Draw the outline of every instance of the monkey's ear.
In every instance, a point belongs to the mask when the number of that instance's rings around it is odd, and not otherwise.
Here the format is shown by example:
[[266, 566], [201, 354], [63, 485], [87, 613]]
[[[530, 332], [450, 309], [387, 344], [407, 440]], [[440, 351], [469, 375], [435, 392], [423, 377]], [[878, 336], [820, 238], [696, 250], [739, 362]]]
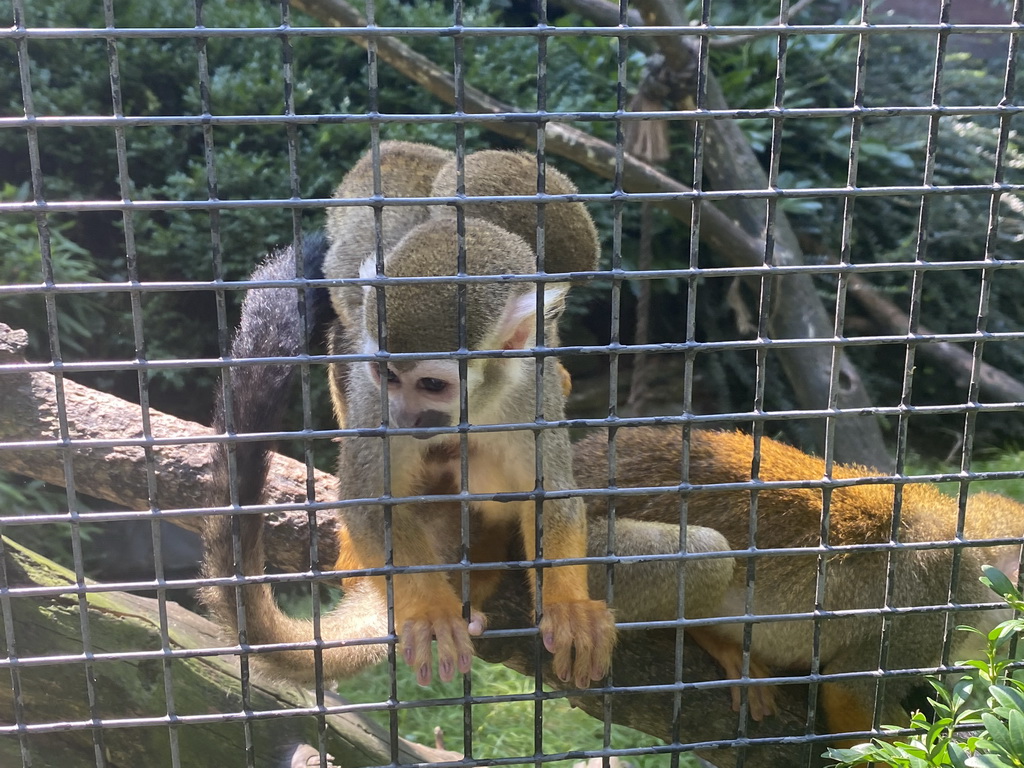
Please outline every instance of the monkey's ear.
[[[536, 326], [537, 294], [533, 289], [525, 293], [514, 296], [507, 304], [502, 317], [497, 327], [497, 342], [494, 347], [500, 349], [521, 349], [533, 346], [535, 342]], [[547, 284], [543, 290], [543, 303], [545, 323], [555, 320], [564, 310], [566, 296], [569, 288], [568, 284]]]

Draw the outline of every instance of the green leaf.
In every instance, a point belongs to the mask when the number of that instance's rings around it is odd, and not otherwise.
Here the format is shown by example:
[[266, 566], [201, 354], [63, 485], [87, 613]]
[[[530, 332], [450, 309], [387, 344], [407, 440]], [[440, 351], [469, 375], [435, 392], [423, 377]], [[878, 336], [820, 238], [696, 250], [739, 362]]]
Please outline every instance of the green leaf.
[[1018, 709], [1014, 709], [1009, 712], [1008, 718], [1008, 726], [1009, 738], [1011, 750], [1010, 754], [1019, 759], [1024, 756], [1024, 714]]
[[967, 768], [968, 753], [959, 745], [954, 742], [947, 744], [947, 754], [951, 765], [955, 768]]
[[997, 755], [987, 754], [982, 755], [976, 755], [971, 757], [966, 760], [965, 765], [969, 768], [1016, 768], [1012, 763]]
[[1024, 711], [1024, 694], [1017, 690], [1003, 685], [991, 685], [988, 692], [1000, 705], [1018, 710]]
[[982, 570], [984, 575], [980, 577], [980, 581], [998, 594], [1005, 597], [1011, 597], [1019, 600], [1023, 598], [1020, 593], [1006, 575], [992, 565], [983, 565]]
[[1003, 751], [1009, 754], [1012, 750], [1010, 744], [1010, 738], [1008, 730], [1002, 722], [992, 714], [988, 712], [981, 713], [981, 719], [988, 733], [989, 739]]

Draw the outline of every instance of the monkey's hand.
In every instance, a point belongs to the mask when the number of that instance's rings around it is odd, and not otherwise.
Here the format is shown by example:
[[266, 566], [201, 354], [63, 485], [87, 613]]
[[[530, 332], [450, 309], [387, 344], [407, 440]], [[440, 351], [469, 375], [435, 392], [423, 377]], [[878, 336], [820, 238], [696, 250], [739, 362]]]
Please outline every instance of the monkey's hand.
[[587, 688], [591, 682], [602, 679], [609, 670], [617, 633], [613, 616], [604, 601], [586, 599], [560, 602], [545, 602], [539, 628], [546, 649], [554, 655], [553, 669], [558, 678], [566, 682], [572, 681], [578, 688]]
[[407, 611], [400, 611], [396, 604], [396, 626], [400, 628], [400, 647], [406, 663], [416, 671], [417, 681], [422, 686], [428, 685], [432, 678], [432, 639], [437, 640], [437, 667], [439, 680], [449, 683], [454, 677], [455, 669], [464, 674], [469, 674], [473, 652], [470, 636], [481, 634], [486, 624], [484, 614], [472, 610], [469, 623], [463, 618], [461, 603], [452, 595], [450, 599], [421, 604]]

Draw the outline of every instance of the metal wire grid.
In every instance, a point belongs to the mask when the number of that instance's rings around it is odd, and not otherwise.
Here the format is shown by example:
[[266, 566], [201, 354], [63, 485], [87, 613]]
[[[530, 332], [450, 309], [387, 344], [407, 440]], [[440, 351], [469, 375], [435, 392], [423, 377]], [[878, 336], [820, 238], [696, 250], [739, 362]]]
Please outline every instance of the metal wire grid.
[[[711, 2], [704, 1], [700, 23], [689, 27], [628, 27], [625, 6], [621, 7], [619, 28], [558, 27], [548, 24], [543, 1], [537, 27], [509, 28], [463, 26], [461, 2], [456, 1], [452, 27], [374, 27], [374, 4], [367, 5], [368, 28], [293, 27], [286, 3], [279, 28], [212, 29], [203, 26], [203, 3], [196, 2], [195, 28], [118, 29], [112, 0], [104, 0], [102, 26], [94, 29], [26, 29], [22, 0], [14, 0], [14, 26], [0, 33], [16, 45], [25, 116], [0, 118], [0, 129], [25, 130], [31, 165], [32, 202], [0, 204], [0, 213], [32, 213], [36, 217], [44, 265], [42, 284], [0, 286], [0, 297], [27, 294], [43, 295], [47, 311], [51, 362], [19, 365], [19, 370], [54, 374], [60, 411], [60, 441], [0, 442], [0, 450], [55, 450], [63, 452], [69, 512], [61, 515], [30, 515], [6, 520], [4, 526], [70, 523], [76, 583], [75, 587], [4, 588], [0, 592], [9, 658], [1, 663], [10, 669], [17, 720], [0, 728], [0, 735], [19, 736], [24, 766], [33, 765], [28, 735], [87, 728], [93, 734], [95, 765], [107, 765], [103, 741], [105, 728], [167, 725], [171, 765], [181, 765], [178, 730], [191, 722], [243, 719], [248, 765], [254, 765], [251, 721], [283, 713], [251, 711], [245, 654], [238, 647], [181, 651], [169, 646], [165, 592], [203, 582], [164, 578], [159, 520], [216, 512], [238, 512], [237, 498], [229, 508], [81, 511], [75, 481], [74, 450], [89, 447], [142, 446], [146, 450], [151, 497], [157, 497], [153, 450], [166, 445], [211, 443], [207, 435], [173, 440], [153, 435], [147, 399], [151, 372], [171, 369], [212, 368], [285, 362], [271, 358], [229, 360], [225, 292], [271, 285], [262, 281], [226, 281], [222, 266], [220, 211], [245, 208], [286, 208], [292, 211], [293, 241], [302, 240], [301, 213], [306, 209], [371, 202], [301, 198], [296, 127], [307, 124], [369, 124], [375, 147], [382, 127], [394, 123], [452, 123], [460, 166], [465, 150], [464, 125], [516, 120], [535, 124], [540, 189], [543, 189], [546, 124], [578, 121], [615, 121], [616, 135], [614, 193], [537, 197], [538, 201], [577, 200], [607, 206], [615, 213], [610, 267], [582, 278], [611, 280], [611, 328], [609, 345], [545, 348], [525, 352], [525, 356], [608, 355], [610, 377], [609, 417], [495, 426], [464, 426], [449, 431], [468, 433], [528, 428], [540, 436], [551, 428], [679, 424], [689, 428], [737, 423], [752, 424], [755, 442], [752, 478], [759, 476], [759, 442], [767, 422], [820, 416], [826, 423], [826, 479], [775, 483], [753, 481], [735, 485], [751, 494], [751, 537], [759, 492], [780, 487], [820, 488], [823, 494], [822, 541], [827, 541], [832, 490], [852, 483], [894, 483], [897, 495], [893, 542], [852, 546], [850, 551], [953, 547], [960, 542], [895, 543], [902, 484], [912, 481], [906, 474], [908, 420], [914, 414], [964, 414], [963, 451], [960, 472], [913, 477], [913, 481], [958, 480], [963, 498], [972, 480], [1020, 477], [1022, 472], [978, 473], [970, 470], [977, 414], [1011, 411], [1021, 403], [979, 403], [977, 374], [985, 343], [1022, 340], [1024, 332], [986, 330], [987, 300], [995, 269], [1020, 269], [1024, 259], [995, 259], [999, 200], [1024, 188], [1004, 181], [1004, 156], [1011, 119], [1024, 109], [1013, 102], [1022, 2], [1014, 3], [1012, 24], [949, 24], [951, 1], [942, 0], [940, 24], [871, 25], [866, 1], [858, 24], [789, 26], [783, 1], [781, 24], [752, 27], [711, 24]], [[899, 32], [929, 35], [937, 39], [931, 106], [866, 107], [863, 103], [864, 55], [858, 57], [854, 98], [850, 108], [785, 107], [786, 55], [788, 39], [801, 34], [856, 35], [862, 51], [873, 35]], [[855, 264], [850, 259], [853, 211], [858, 199], [869, 195], [920, 199], [920, 232], [925, 232], [932, 196], [949, 194], [986, 194], [991, 201], [983, 262], [931, 261], [922, 233], [911, 270], [904, 262]], [[839, 357], [848, 346], [894, 344], [907, 348], [900, 405], [865, 409], [879, 417], [896, 417], [898, 428], [895, 473], [856, 480], [834, 479], [835, 421], [844, 414], [837, 404]], [[194, 40], [202, 95], [202, 115], [147, 118], [122, 114], [118, 42], [132, 37], [184, 38]], [[456, 108], [450, 115], [388, 115], [377, 112], [377, 42], [385, 38], [446, 35], [453, 38]], [[370, 108], [366, 114], [296, 115], [292, 40], [304, 37], [357, 34], [368, 39]], [[281, 41], [286, 103], [285, 115], [210, 115], [210, 74], [205, 45], [215, 37], [271, 36]], [[207, 198], [181, 201], [133, 200], [124, 130], [148, 125], [193, 125], [202, 127], [207, 171]], [[33, 106], [34, 86], [29, 46], [99, 38], [107, 42], [113, 115], [39, 116]], [[532, 36], [538, 43], [536, 111], [468, 116], [464, 111], [463, 40], [485, 36]], [[38, 133], [47, 128], [110, 127], [115, 134], [120, 200], [47, 201]], [[547, 112], [545, 47], [547, 39], [592, 34], [617, 40], [616, 69], [619, 94], [615, 112]], [[166, 283], [139, 280], [134, 216], [142, 211], [202, 210], [209, 212], [214, 280]], [[52, 273], [48, 216], [114, 209], [122, 214], [128, 280], [103, 284], [55, 284]], [[632, 38], [667, 34], [695, 37], [699, 47], [697, 101], [693, 110], [626, 112], [627, 52]], [[218, 194], [215, 128], [228, 125], [282, 125], [288, 141], [289, 199], [222, 200]], [[710, 35], [775, 35], [780, 42], [774, 103], [769, 109], [708, 110], [705, 103]], [[634, 120], [692, 121], [694, 136], [694, 184], [692, 193], [636, 193], [623, 191], [623, 124]], [[213, 290], [217, 298], [218, 333], [223, 359], [146, 360], [142, 295], [165, 291]], [[107, 441], [72, 440], [62, 391], [63, 375], [85, 371], [136, 371], [142, 416], [143, 436]], [[133, 360], [64, 362], [58, 335], [57, 296], [97, 291], [129, 294], [136, 356]], [[836, 116], [850, 121], [849, 173], [845, 188], [779, 188], [779, 156], [784, 121]], [[768, 184], [763, 190], [708, 190], [702, 188], [706, 121], [759, 117], [773, 121]], [[622, 212], [625, 204], [685, 199], [692, 202], [688, 267], [670, 270], [624, 271], [622, 264]], [[925, 172], [920, 184], [881, 188], [856, 185], [864, 120], [878, 116], [927, 116], [930, 119]], [[796, 198], [840, 197], [844, 201], [842, 251], [838, 265], [777, 264], [773, 234], [779, 201]], [[1003, 99], [996, 105], [951, 107], [940, 104], [945, 48], [951, 34], [998, 35], [1009, 39]], [[698, 267], [698, 243], [703, 205], [736, 198], [765, 200], [767, 231], [763, 265], [753, 267]], [[162, 648], [151, 651], [95, 653], [91, 647], [86, 595], [117, 590], [155, 589], [159, 600]], [[156, 578], [129, 582], [86, 583], [80, 526], [85, 523], [136, 519], [151, 520]], [[624, 280], [677, 278], [687, 284], [687, 315], [683, 342], [630, 346], [620, 344], [621, 289]], [[621, 355], [687, 352], [682, 411], [676, 417], [626, 418], [617, 414], [618, 361]], [[948, 116], [998, 115], [1002, 129], [991, 181], [939, 187], [932, 182], [939, 120]], [[834, 338], [769, 339], [772, 277], [789, 274], [827, 274], [837, 276]], [[906, 333], [851, 338], [844, 335], [843, 318], [850, 275], [875, 272], [913, 272], [911, 326]], [[244, 714], [177, 715], [170, 667], [175, 659], [202, 654], [241, 655]], [[757, 339], [697, 342], [695, 313], [699, 277], [761, 277]], [[764, 400], [768, 349], [825, 347], [831, 350], [831, 390], [826, 408], [767, 411]], [[757, 356], [756, 395], [751, 410], [726, 414], [693, 414], [693, 362], [698, 353], [732, 349], [754, 350]], [[132, 659], [160, 660], [167, 716], [116, 720], [100, 716], [94, 681], [101, 661]], [[18, 647], [10, 601], [17, 597], [76, 596], [81, 617], [82, 655], [32, 658], [30, 649]], [[25, 723], [19, 708], [21, 668], [54, 663], [82, 664], [91, 718], [81, 722]], [[977, 324], [974, 332], [922, 335], [917, 332], [922, 280], [926, 272], [975, 269], [982, 275]], [[974, 364], [966, 402], [925, 406], [910, 404], [918, 343], [972, 343]], [[213, 442], [300, 437], [305, 443], [309, 503], [272, 505], [271, 510], [306, 510], [310, 518], [340, 504], [316, 498], [312, 479], [314, 441], [350, 435], [352, 430], [313, 430], [309, 391], [310, 370], [332, 360], [325, 356], [305, 355], [298, 362], [302, 373], [304, 432], [215, 438]], [[676, 677], [662, 686], [617, 687], [613, 675], [597, 694], [605, 696], [604, 748], [594, 754], [626, 757], [641, 752], [668, 752], [676, 763], [682, 747], [695, 745], [676, 730], [673, 746], [640, 749], [610, 749], [610, 709], [618, 694], [672, 691], [678, 698], [689, 688], [724, 687], [726, 682], [682, 683], [682, 633], [677, 633]], [[527, 757], [473, 760], [472, 704], [510, 700], [535, 700], [535, 763], [538, 765], [565, 756], [544, 754], [542, 703], [553, 695], [539, 690], [515, 697], [474, 694], [467, 677], [460, 701], [464, 704], [466, 760], [456, 764], [519, 764]], [[818, 628], [831, 614], [822, 605], [826, 555], [845, 549], [833, 547], [757, 551], [757, 558], [803, 551], [818, 555], [818, 601], [812, 614], [760, 617], [761, 621], [812, 618]], [[398, 709], [432, 705], [431, 702], [399, 701], [393, 676], [389, 701], [379, 706], [389, 712], [393, 755], [397, 755]], [[318, 571], [249, 578], [249, 582], [295, 583], [339, 575]], [[809, 682], [808, 733], [813, 732], [818, 682], [817, 662], [808, 674], [784, 678]], [[346, 709], [325, 702], [323, 680], [318, 680], [316, 706], [286, 713], [320, 715]], [[884, 642], [891, 617], [902, 611], [886, 600], [879, 678], [886, 677]], [[594, 559], [608, 566], [631, 559], [615, 555], [614, 529], [609, 530], [609, 556]], [[747, 614], [751, 612], [755, 557], [748, 558]], [[471, 501], [488, 497], [459, 494], [441, 499], [461, 502], [465, 516]], [[541, 512], [541, 500], [560, 497], [559, 491], [526, 494]], [[745, 718], [740, 718], [735, 745], [749, 744]], [[558, 280], [557, 274], [520, 275], [528, 283]], [[688, 482], [688, 465], [684, 461], [678, 490], [700, 490]], [[616, 475], [614, 446], [609, 454], [609, 486]], [[579, 496], [609, 495], [609, 489], [581, 489]], [[388, 205], [423, 203], [422, 199], [389, 199]], [[617, 497], [663, 489], [616, 490]], [[542, 259], [543, 205], [537, 206]], [[387, 568], [388, 575], [432, 567]], [[431, 204], [458, 204], [459, 198], [434, 198]], [[324, 286], [365, 281], [326, 280]], [[745, 646], [749, 651], [750, 623], [746, 624]], [[686, 556], [666, 556], [679, 561], [681, 573]], [[483, 278], [456, 278], [463, 285]], [[683, 588], [679, 590], [679, 615], [682, 615]], [[319, 745], [324, 760], [324, 724]], [[383, 430], [379, 434], [401, 434], [402, 430]], [[685, 520], [686, 494], [680, 496]]]

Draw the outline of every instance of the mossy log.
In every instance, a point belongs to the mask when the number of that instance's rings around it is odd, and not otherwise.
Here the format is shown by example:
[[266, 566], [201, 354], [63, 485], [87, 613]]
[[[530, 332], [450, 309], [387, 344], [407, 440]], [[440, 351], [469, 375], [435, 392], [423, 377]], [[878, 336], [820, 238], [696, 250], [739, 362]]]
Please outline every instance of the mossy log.
[[[163, 642], [161, 607], [157, 600], [120, 592], [91, 592], [82, 597], [72, 573], [4, 537], [2, 541], [6, 596], [0, 598], [0, 646], [13, 683], [13, 695], [0, 697], [0, 766], [22, 766], [25, 748], [33, 766], [94, 766], [99, 749], [108, 768], [171, 767], [174, 750], [182, 767], [243, 765], [247, 750], [258, 768], [279, 768], [297, 742], [318, 744], [319, 719], [323, 721], [327, 750], [345, 768], [391, 764], [388, 734], [354, 713], [343, 711], [346, 703], [328, 693], [325, 705], [333, 713], [317, 716], [315, 700], [310, 692], [255, 677], [248, 683], [248, 704], [243, 698], [238, 654], [194, 655], [189, 652], [226, 647], [215, 624], [171, 602], [164, 603], [167, 643]], [[459, 754], [398, 740], [398, 763], [417, 763], [460, 759]], [[91, 678], [92, 704], [87, 683]]]

